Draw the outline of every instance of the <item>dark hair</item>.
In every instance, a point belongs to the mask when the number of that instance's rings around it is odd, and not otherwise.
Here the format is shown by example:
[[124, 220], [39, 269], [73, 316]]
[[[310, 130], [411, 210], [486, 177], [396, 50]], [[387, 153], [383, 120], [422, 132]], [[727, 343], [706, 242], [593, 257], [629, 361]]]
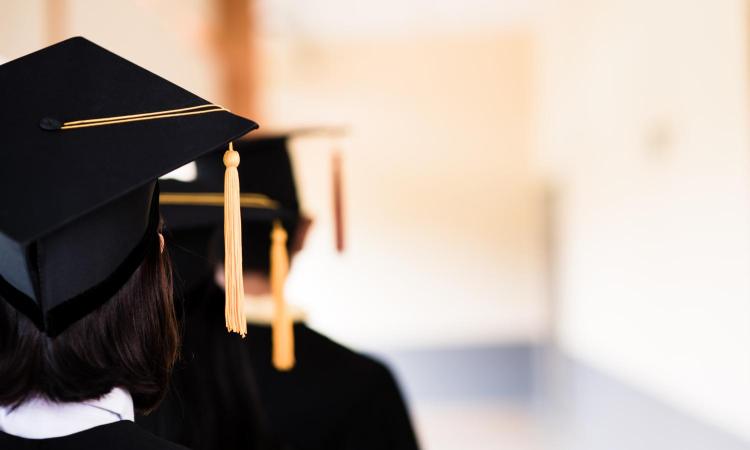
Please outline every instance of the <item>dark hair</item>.
[[42, 332], [26, 317], [0, 298], [0, 405], [15, 406], [32, 397], [38, 396], [56, 402], [78, 402], [101, 397], [116, 387], [127, 389], [133, 398], [136, 411], [147, 412], [156, 407], [166, 393], [172, 368], [177, 357], [180, 336], [173, 303], [171, 283], [171, 270], [167, 253], [161, 251], [159, 239], [153, 239], [144, 260], [125, 285], [108, 301], [88, 315], [76, 322], [55, 338], [51, 338]]

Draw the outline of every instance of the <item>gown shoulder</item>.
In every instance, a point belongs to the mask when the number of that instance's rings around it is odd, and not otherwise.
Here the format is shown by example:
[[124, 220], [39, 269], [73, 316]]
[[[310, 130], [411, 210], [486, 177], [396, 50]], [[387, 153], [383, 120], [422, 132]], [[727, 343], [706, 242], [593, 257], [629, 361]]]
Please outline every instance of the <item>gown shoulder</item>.
[[294, 449], [320, 449], [327, 448], [369, 450], [416, 450], [418, 446], [407, 408], [395, 377], [386, 364], [371, 356], [352, 350], [302, 323], [294, 326], [297, 363], [291, 372], [279, 372], [271, 365], [271, 329], [266, 326], [248, 326], [247, 350], [258, 382], [260, 395], [272, 428], [282, 441], [291, 443]]
[[27, 439], [0, 432], [0, 447], [4, 450], [83, 450], [96, 449], [119, 450], [187, 450], [185, 447], [162, 439], [152, 434], [130, 421], [119, 421], [113, 423], [96, 427], [73, 434], [54, 438], [42, 439]]

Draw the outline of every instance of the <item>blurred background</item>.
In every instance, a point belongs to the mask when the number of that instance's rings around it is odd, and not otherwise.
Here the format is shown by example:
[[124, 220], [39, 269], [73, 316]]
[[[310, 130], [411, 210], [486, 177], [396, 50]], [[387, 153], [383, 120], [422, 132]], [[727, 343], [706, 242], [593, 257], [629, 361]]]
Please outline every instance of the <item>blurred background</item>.
[[[0, 59], [12, 59], [71, 36], [82, 35], [196, 93], [258, 121], [266, 131], [318, 126], [343, 128], [343, 135], [320, 134], [294, 140], [294, 160], [304, 208], [316, 220], [306, 250], [295, 260], [289, 284], [289, 299], [308, 309], [313, 327], [345, 344], [380, 357], [394, 368], [410, 403], [420, 440], [425, 449], [750, 449], [750, 126], [749, 91], [750, 11], [747, 0], [378, 0], [0, 0]], [[343, 155], [346, 249], [339, 255], [335, 250], [331, 187], [331, 153]]]

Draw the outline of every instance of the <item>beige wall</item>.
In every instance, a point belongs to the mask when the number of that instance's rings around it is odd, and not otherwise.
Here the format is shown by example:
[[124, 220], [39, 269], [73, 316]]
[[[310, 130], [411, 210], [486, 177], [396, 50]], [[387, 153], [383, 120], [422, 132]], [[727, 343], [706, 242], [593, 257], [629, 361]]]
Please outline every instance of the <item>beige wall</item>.
[[548, 19], [542, 22], [541, 73], [540, 160], [547, 172], [555, 177], [561, 190], [557, 229], [560, 343], [568, 352], [688, 412], [750, 439], [750, 234], [750, 142], [748, 135], [747, 11], [744, 1], [701, 2], [633, 0], [552, 1]]
[[[318, 219], [306, 251], [296, 262], [290, 282], [290, 296], [309, 308], [314, 324], [337, 338], [366, 347], [402, 346], [537, 339], [544, 329], [540, 191], [530, 167], [533, 41], [529, 28], [518, 25], [528, 8], [517, 1], [484, 9], [482, 1], [466, 5], [448, 1], [440, 9], [427, 0], [406, 7], [395, 1], [366, 13], [348, 6], [322, 2], [304, 8], [285, 3], [260, 2], [264, 33], [261, 41], [264, 59], [256, 62], [263, 74], [265, 115], [257, 118], [266, 129], [302, 125], [346, 125], [351, 132], [345, 147], [346, 191], [349, 249], [341, 258], [332, 252], [328, 143], [320, 140], [298, 143], [296, 159], [306, 207]], [[82, 35], [211, 100], [221, 102], [209, 46], [211, 8], [208, 0], [121, 1], [68, 0], [67, 35]], [[13, 58], [46, 45], [44, 1], [8, 0], [0, 4], [0, 53]]]
[[474, 35], [467, 34], [389, 39], [320, 40], [268, 39], [264, 47], [269, 60], [265, 68], [267, 123], [275, 125], [341, 124], [349, 127], [345, 159], [350, 246], [343, 257], [333, 255], [330, 230], [329, 157], [325, 143], [300, 144], [296, 153], [297, 169], [303, 181], [305, 203], [318, 219], [308, 250], [299, 258], [292, 274], [290, 296], [310, 309], [314, 324], [334, 336], [365, 347], [476, 343], [537, 339], [544, 331], [543, 307], [540, 191], [531, 168], [532, 36], [521, 29], [515, 32]]
[[45, 31], [43, 18], [44, 2], [40, 0], [30, 0], [26, 1], [16, 0], [6, 0], [0, 3], [0, 55], [8, 59], [13, 59], [35, 50], [44, 45]]
[[[110, 1], [88, 0], [65, 0], [66, 17], [62, 22], [65, 29], [65, 37], [81, 35], [210, 100], [219, 102], [214, 69], [214, 64], [208, 44], [207, 18], [211, 11], [207, 0], [162, 0], [155, 2], [144, 0]], [[0, 4], [0, 54], [12, 59], [36, 50], [49, 44], [46, 23], [46, 2], [41, 0], [2, 0]]]

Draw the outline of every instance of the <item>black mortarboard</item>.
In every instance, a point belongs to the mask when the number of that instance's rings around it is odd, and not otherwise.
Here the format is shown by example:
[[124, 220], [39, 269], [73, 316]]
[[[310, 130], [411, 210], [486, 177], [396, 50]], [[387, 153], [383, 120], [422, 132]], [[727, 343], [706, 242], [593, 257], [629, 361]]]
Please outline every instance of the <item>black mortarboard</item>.
[[[161, 210], [168, 232], [166, 236], [172, 258], [177, 290], [190, 291], [212, 273], [209, 254], [215, 257], [221, 255], [221, 225], [223, 218], [221, 207], [224, 173], [215, 163], [220, 154], [220, 150], [197, 160], [178, 172], [190, 174], [182, 182], [173, 177], [184, 178], [180, 175], [168, 175], [160, 181], [162, 200]], [[233, 144], [242, 157], [242, 163], [238, 168], [241, 192], [242, 216], [245, 226], [250, 226], [250, 222], [263, 222], [270, 223], [275, 219], [282, 219], [286, 227], [294, 226], [299, 214], [299, 205], [292, 167], [287, 147], [288, 133], [255, 139], [247, 138]], [[253, 243], [249, 246], [243, 245], [243, 264], [245, 268], [264, 258], [258, 254], [258, 247]], [[208, 251], [210, 241], [212, 250]]]
[[[300, 216], [300, 208], [295, 180], [288, 148], [289, 140], [299, 134], [319, 133], [319, 129], [306, 129], [293, 132], [246, 138], [236, 143], [237, 150], [242, 156], [243, 163], [239, 166], [243, 222], [271, 222], [270, 247], [260, 246], [269, 256], [271, 285], [276, 305], [273, 327], [273, 365], [280, 370], [290, 370], [294, 364], [294, 343], [292, 321], [286, 310], [283, 287], [288, 269], [288, 250], [286, 229], [295, 225]], [[185, 265], [181, 270], [187, 274], [200, 273], [200, 267], [205, 267], [204, 262], [194, 249], [196, 233], [203, 233], [206, 240], [204, 255], [207, 250], [210, 233], [205, 232], [207, 226], [218, 225], [221, 219], [220, 204], [220, 194], [222, 175], [210, 161], [216, 158], [209, 155], [196, 161], [192, 180], [186, 182], [169, 179], [162, 182], [161, 207], [168, 227], [174, 231], [177, 239], [184, 238], [183, 247], [192, 253], [183, 252], [179, 262]], [[337, 153], [334, 159], [334, 202], [340, 215], [340, 187], [339, 159]], [[257, 247], [246, 248], [245, 258], [249, 260], [263, 259]]]
[[[52, 337], [113, 296], [141, 263], [148, 240], [154, 237], [158, 219], [156, 178], [238, 138], [257, 127], [255, 123], [224, 110], [79, 36], [0, 65], [0, 125], [2, 148], [0, 152], [0, 295]], [[228, 175], [238, 163], [236, 156], [228, 153]]]
[[[300, 210], [295, 180], [287, 146], [289, 135], [280, 135], [257, 139], [245, 138], [234, 143], [235, 150], [239, 152], [242, 158], [242, 164], [237, 168], [239, 173], [243, 221], [271, 221], [275, 219], [292, 220], [298, 217]], [[221, 193], [223, 189], [223, 170], [214, 163], [222, 150], [218, 150], [216, 154], [210, 154], [196, 160], [194, 178], [188, 181], [179, 181], [175, 179], [165, 179], [161, 181], [161, 209], [167, 226], [171, 229], [184, 229], [220, 225], [223, 218], [221, 210]]]
[[[274, 332], [274, 365], [281, 370], [290, 370], [294, 364], [293, 331], [291, 318], [286, 312], [283, 290], [283, 286], [288, 269], [287, 236], [282, 224], [297, 221], [300, 211], [295, 180], [287, 146], [290, 135], [284, 134], [257, 139], [246, 139], [236, 143], [236, 149], [242, 156], [242, 163], [238, 168], [240, 175], [242, 217], [244, 222], [272, 222], [270, 257], [271, 269], [270, 273], [272, 288], [276, 302], [276, 313], [273, 324]], [[161, 194], [162, 209], [167, 225], [177, 229], [199, 229], [203, 226], [220, 223], [221, 213], [218, 207], [223, 174], [209, 161], [216, 158], [210, 155], [195, 161], [195, 180], [185, 183], [172, 180], [163, 180], [164, 189]], [[248, 252], [257, 252], [257, 249], [249, 248]], [[189, 266], [183, 270], [192, 270]]]

